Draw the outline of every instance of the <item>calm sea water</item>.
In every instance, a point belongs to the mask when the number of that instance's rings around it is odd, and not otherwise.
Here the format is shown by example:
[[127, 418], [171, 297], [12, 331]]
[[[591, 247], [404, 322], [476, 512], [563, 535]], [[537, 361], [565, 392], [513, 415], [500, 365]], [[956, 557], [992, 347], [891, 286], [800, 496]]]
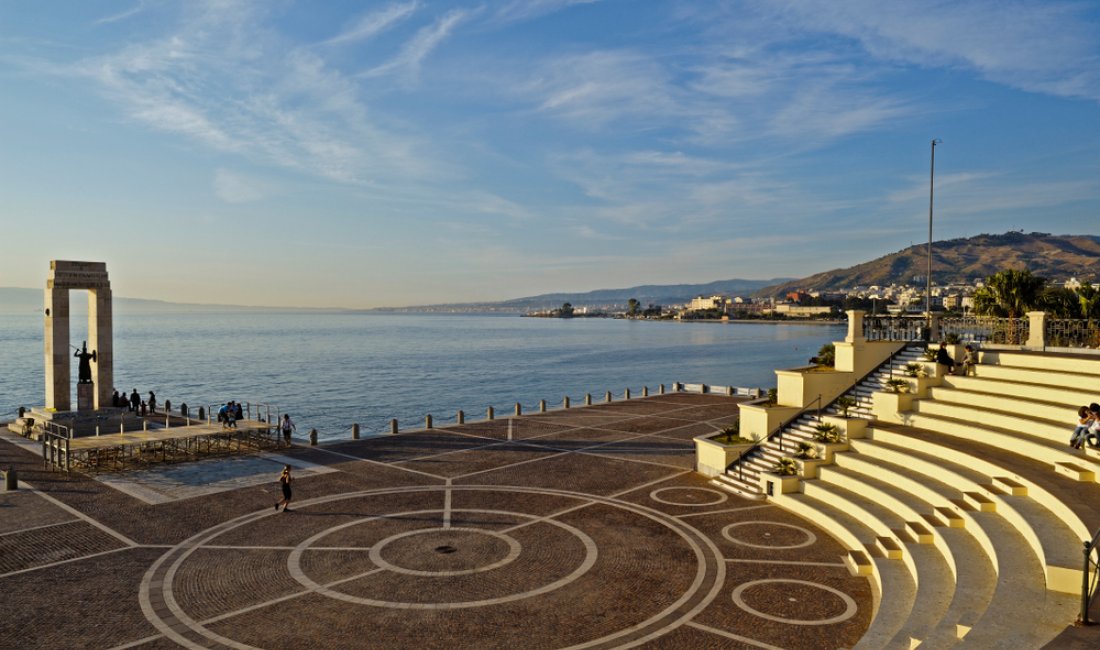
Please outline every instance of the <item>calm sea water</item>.
[[[766, 388], [775, 385], [774, 369], [803, 364], [822, 344], [844, 337], [840, 326], [648, 322], [596, 319], [563, 320], [479, 315], [299, 314], [253, 313], [115, 315], [114, 343], [116, 387], [121, 390], [155, 391], [159, 401], [186, 402], [193, 408], [233, 400], [272, 403], [295, 418], [300, 434], [316, 427], [323, 439], [348, 438], [352, 423], [360, 423], [364, 433], [380, 432], [396, 417], [404, 428], [422, 426], [424, 415], [431, 413], [438, 424], [453, 422], [458, 408], [470, 419], [482, 419], [489, 405], [505, 416], [520, 401], [526, 413], [535, 410], [540, 398], [557, 407], [566, 394], [578, 405], [586, 392], [600, 400], [607, 389], [620, 396], [626, 387], [639, 395], [642, 387], [679, 382]], [[44, 404], [43, 325], [39, 315], [0, 316], [0, 420], [12, 419], [18, 406]], [[86, 336], [83, 318], [72, 318], [72, 343], [77, 344]]]

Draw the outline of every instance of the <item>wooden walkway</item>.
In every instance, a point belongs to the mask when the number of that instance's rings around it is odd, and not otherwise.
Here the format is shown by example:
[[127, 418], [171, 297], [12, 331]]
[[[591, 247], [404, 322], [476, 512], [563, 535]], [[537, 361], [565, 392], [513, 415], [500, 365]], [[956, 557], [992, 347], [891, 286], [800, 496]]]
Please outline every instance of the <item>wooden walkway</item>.
[[283, 445], [276, 423], [254, 420], [238, 420], [235, 428], [226, 428], [217, 423], [202, 423], [170, 428], [161, 428], [115, 434], [69, 438], [45, 433], [42, 438], [42, 456], [45, 463], [58, 469], [91, 472], [102, 470], [115, 470], [146, 466], [152, 463], [192, 460], [206, 456], [241, 452], [259, 449], [276, 448]]

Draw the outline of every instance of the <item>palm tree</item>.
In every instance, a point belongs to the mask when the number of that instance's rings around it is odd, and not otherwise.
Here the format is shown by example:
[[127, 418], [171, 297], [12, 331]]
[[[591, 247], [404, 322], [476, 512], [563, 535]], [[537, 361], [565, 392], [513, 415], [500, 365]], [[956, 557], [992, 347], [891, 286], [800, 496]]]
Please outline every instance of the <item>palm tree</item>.
[[1032, 274], [1029, 270], [1006, 269], [990, 276], [983, 287], [976, 292], [974, 298], [974, 310], [976, 314], [1014, 318], [1019, 318], [1037, 306], [1046, 279]]
[[1100, 289], [1087, 282], [1079, 286], [1076, 290], [1076, 294], [1079, 302], [1081, 317], [1091, 321], [1095, 317], [1100, 317]]
[[632, 317], [636, 316], [640, 305], [639, 301], [634, 298], [630, 298], [628, 301], [628, 305], [627, 312], [628, 316]]

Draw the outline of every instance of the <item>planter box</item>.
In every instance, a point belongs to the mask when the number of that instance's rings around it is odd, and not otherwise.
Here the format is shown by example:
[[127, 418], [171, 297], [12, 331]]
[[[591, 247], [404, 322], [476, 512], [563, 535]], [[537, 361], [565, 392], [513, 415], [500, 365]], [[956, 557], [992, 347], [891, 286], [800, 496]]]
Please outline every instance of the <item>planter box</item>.
[[799, 476], [786, 476], [780, 475], [770, 472], [763, 472], [760, 477], [760, 487], [765, 496], [770, 496], [798, 492], [801, 480]]
[[696, 470], [709, 477], [724, 473], [727, 467], [734, 462], [744, 453], [753, 447], [753, 443], [727, 445], [715, 440], [713, 435], [694, 437], [696, 449]]
[[872, 398], [872, 413], [880, 420], [895, 423], [905, 423], [905, 418], [901, 415], [911, 410], [914, 394], [908, 393], [874, 392]]
[[739, 408], [740, 429], [742, 437], [764, 439], [783, 422], [789, 419], [799, 412], [799, 408], [779, 405], [767, 406], [760, 404], [741, 404]]
[[831, 459], [827, 460], [822, 458], [810, 459], [803, 459], [795, 457], [794, 459], [799, 469], [799, 476], [804, 479], [818, 478], [818, 468], [822, 465], [831, 464]]
[[852, 417], [846, 417], [835, 415], [825, 415], [821, 417], [823, 422], [836, 425], [846, 440], [864, 438], [866, 435], [866, 429], [868, 424], [868, 420]]

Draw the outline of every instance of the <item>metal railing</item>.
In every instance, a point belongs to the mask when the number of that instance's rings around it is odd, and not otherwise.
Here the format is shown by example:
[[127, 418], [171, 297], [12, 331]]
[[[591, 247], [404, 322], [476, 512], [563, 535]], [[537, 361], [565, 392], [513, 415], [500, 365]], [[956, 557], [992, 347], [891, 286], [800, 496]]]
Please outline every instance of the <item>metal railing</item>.
[[[1081, 609], [1078, 621], [1078, 625], [1091, 625], [1089, 618], [1089, 607], [1096, 594], [1097, 580], [1100, 576], [1100, 565], [1093, 558], [1100, 536], [1099, 528], [1090, 541], [1085, 541], [1083, 554], [1084, 558], [1081, 600]], [[1092, 579], [1090, 585], [1090, 573], [1092, 569], [1096, 569]]]
[[1025, 345], [1029, 339], [1030, 321], [1026, 318], [966, 317], [939, 319], [939, 326], [936, 339], [943, 340], [952, 335], [956, 336], [960, 342], [974, 341], [980, 343], [988, 343], [1010, 345]]
[[927, 320], [922, 316], [865, 316], [863, 320], [863, 337], [871, 341], [919, 341], [924, 340], [924, 333], [927, 326]]
[[1100, 348], [1100, 320], [1084, 319], [1048, 319], [1046, 323], [1045, 340], [1046, 345], [1052, 347], [1081, 348]]
[[754, 442], [752, 446], [725, 468], [727, 472], [736, 465], [739, 471], [739, 477], [744, 478], [741, 470], [743, 463], [755, 455], [761, 447], [774, 437], [779, 437], [781, 451], [782, 449], [782, 432], [800, 418], [813, 410], [820, 420], [821, 411], [834, 405], [836, 401], [858, 386], [885, 367], [891, 368], [897, 357], [905, 352], [911, 346], [905, 346], [893, 353], [883, 362], [855, 380], [849, 388], [823, 407], [821, 403], [823, 399], [820, 395], [809, 404], [817, 403], [816, 408], [805, 407], [801, 408], [792, 416], [781, 423], [766, 436]]

